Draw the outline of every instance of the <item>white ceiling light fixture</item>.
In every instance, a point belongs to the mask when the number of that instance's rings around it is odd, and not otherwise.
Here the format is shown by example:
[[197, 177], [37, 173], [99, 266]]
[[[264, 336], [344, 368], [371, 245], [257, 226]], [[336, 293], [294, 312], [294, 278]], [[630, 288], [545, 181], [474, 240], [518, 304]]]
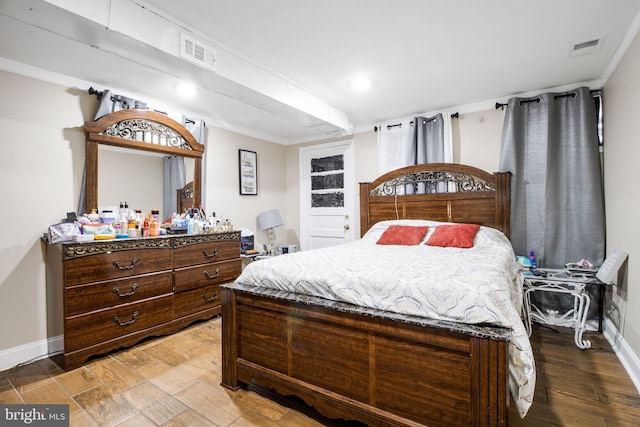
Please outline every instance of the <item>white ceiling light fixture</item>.
[[185, 97], [193, 97], [196, 93], [196, 87], [192, 83], [186, 82], [181, 82], [177, 84], [176, 89], [179, 95]]
[[360, 76], [353, 78], [349, 83], [349, 87], [353, 90], [357, 92], [364, 92], [371, 88], [371, 82], [369, 78], [365, 76]]

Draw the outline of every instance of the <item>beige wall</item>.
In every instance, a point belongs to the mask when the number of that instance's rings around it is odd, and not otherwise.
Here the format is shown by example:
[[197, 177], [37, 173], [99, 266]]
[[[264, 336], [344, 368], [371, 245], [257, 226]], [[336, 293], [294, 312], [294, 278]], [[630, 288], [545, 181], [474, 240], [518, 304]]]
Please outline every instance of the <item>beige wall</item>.
[[640, 123], [638, 119], [640, 115], [640, 83], [638, 79], [640, 72], [640, 41], [637, 36], [603, 90], [604, 110], [604, 163], [605, 197], [607, 224], [607, 253], [615, 248], [621, 248], [629, 253], [627, 276], [626, 280], [618, 286], [612, 288], [612, 302], [607, 308], [607, 314], [635, 355], [640, 356], [640, 286], [640, 269], [637, 264], [640, 253], [640, 199], [638, 195], [638, 183], [640, 179], [640, 170], [638, 161], [640, 157]]
[[[217, 215], [228, 216], [236, 229], [247, 228], [255, 232], [256, 242], [267, 242], [266, 234], [257, 228], [257, 216], [260, 212], [275, 208], [280, 209], [285, 225], [276, 229], [276, 242], [283, 242], [289, 226], [284, 219], [286, 214], [286, 151], [284, 146], [213, 127], [207, 127], [206, 161], [204, 166], [206, 178], [204, 192], [206, 213], [215, 211]], [[258, 196], [239, 195], [238, 174], [238, 152], [240, 148], [256, 152], [258, 161]]]
[[48, 225], [58, 222], [70, 211], [76, 210], [84, 160], [84, 122], [87, 118], [87, 99], [75, 90], [0, 72], [0, 92], [4, 101], [0, 104], [0, 126], [2, 130], [0, 180], [0, 197], [3, 202], [0, 211], [0, 223], [3, 227], [0, 243], [0, 351], [46, 340], [46, 302], [44, 256], [45, 251], [39, 240]]
[[[0, 223], [3, 227], [0, 243], [0, 370], [10, 367], [2, 363], [18, 363], [47, 353], [47, 326], [45, 265], [46, 247], [40, 239], [50, 225], [60, 221], [69, 212], [77, 210], [84, 160], [85, 144], [84, 122], [92, 119], [97, 109], [97, 100], [83, 89], [75, 89], [0, 71], [0, 92], [4, 101], [0, 104], [0, 127], [2, 134], [0, 145], [0, 197], [3, 202], [0, 211]], [[256, 230], [256, 216], [260, 211], [276, 207], [284, 208], [286, 204], [286, 151], [284, 146], [207, 126], [204, 169], [206, 173], [204, 199], [207, 212], [215, 211], [229, 217], [236, 228], [246, 227]], [[238, 188], [238, 148], [256, 151], [258, 155], [259, 194], [255, 196], [240, 196]], [[278, 230], [279, 240], [284, 240], [285, 230]], [[265, 241], [263, 233], [258, 231], [257, 239]], [[137, 200], [127, 200], [132, 208]]]
[[454, 161], [460, 163], [474, 166], [489, 172], [497, 172], [499, 167], [504, 111], [493, 109], [460, 115], [459, 119], [453, 119], [452, 124], [454, 132]]

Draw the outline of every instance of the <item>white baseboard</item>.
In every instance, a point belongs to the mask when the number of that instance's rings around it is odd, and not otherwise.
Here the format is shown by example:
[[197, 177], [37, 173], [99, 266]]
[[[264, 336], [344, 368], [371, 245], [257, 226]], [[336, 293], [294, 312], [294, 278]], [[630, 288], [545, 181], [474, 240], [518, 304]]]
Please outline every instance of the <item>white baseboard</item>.
[[603, 330], [603, 334], [612, 347], [637, 389], [640, 393], [640, 360], [628, 345], [613, 323], [609, 319], [605, 319]]
[[40, 359], [48, 356], [49, 355], [63, 350], [63, 337], [61, 334], [60, 336], [41, 340], [0, 351], [0, 371], [6, 370], [20, 364]]

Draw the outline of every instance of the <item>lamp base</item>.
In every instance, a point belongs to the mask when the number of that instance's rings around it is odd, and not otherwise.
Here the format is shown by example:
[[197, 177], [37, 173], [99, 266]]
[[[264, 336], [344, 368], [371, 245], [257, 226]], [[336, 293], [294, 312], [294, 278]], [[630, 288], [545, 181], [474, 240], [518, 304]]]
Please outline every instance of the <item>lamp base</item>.
[[269, 244], [267, 250], [267, 254], [270, 256], [275, 256], [276, 254], [275, 239], [275, 229], [273, 228], [269, 228], [268, 230], [268, 234]]

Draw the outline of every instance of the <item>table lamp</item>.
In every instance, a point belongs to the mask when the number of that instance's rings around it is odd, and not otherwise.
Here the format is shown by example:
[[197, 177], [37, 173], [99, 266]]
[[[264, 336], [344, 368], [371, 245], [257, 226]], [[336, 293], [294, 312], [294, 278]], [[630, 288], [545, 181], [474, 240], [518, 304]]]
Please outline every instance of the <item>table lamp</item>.
[[269, 240], [269, 244], [268, 251], [269, 255], [274, 255], [275, 237], [275, 227], [283, 226], [283, 221], [281, 217], [278, 209], [272, 209], [267, 211], [263, 212], [258, 215], [258, 219], [259, 225], [261, 230], [266, 230], [268, 235]]

